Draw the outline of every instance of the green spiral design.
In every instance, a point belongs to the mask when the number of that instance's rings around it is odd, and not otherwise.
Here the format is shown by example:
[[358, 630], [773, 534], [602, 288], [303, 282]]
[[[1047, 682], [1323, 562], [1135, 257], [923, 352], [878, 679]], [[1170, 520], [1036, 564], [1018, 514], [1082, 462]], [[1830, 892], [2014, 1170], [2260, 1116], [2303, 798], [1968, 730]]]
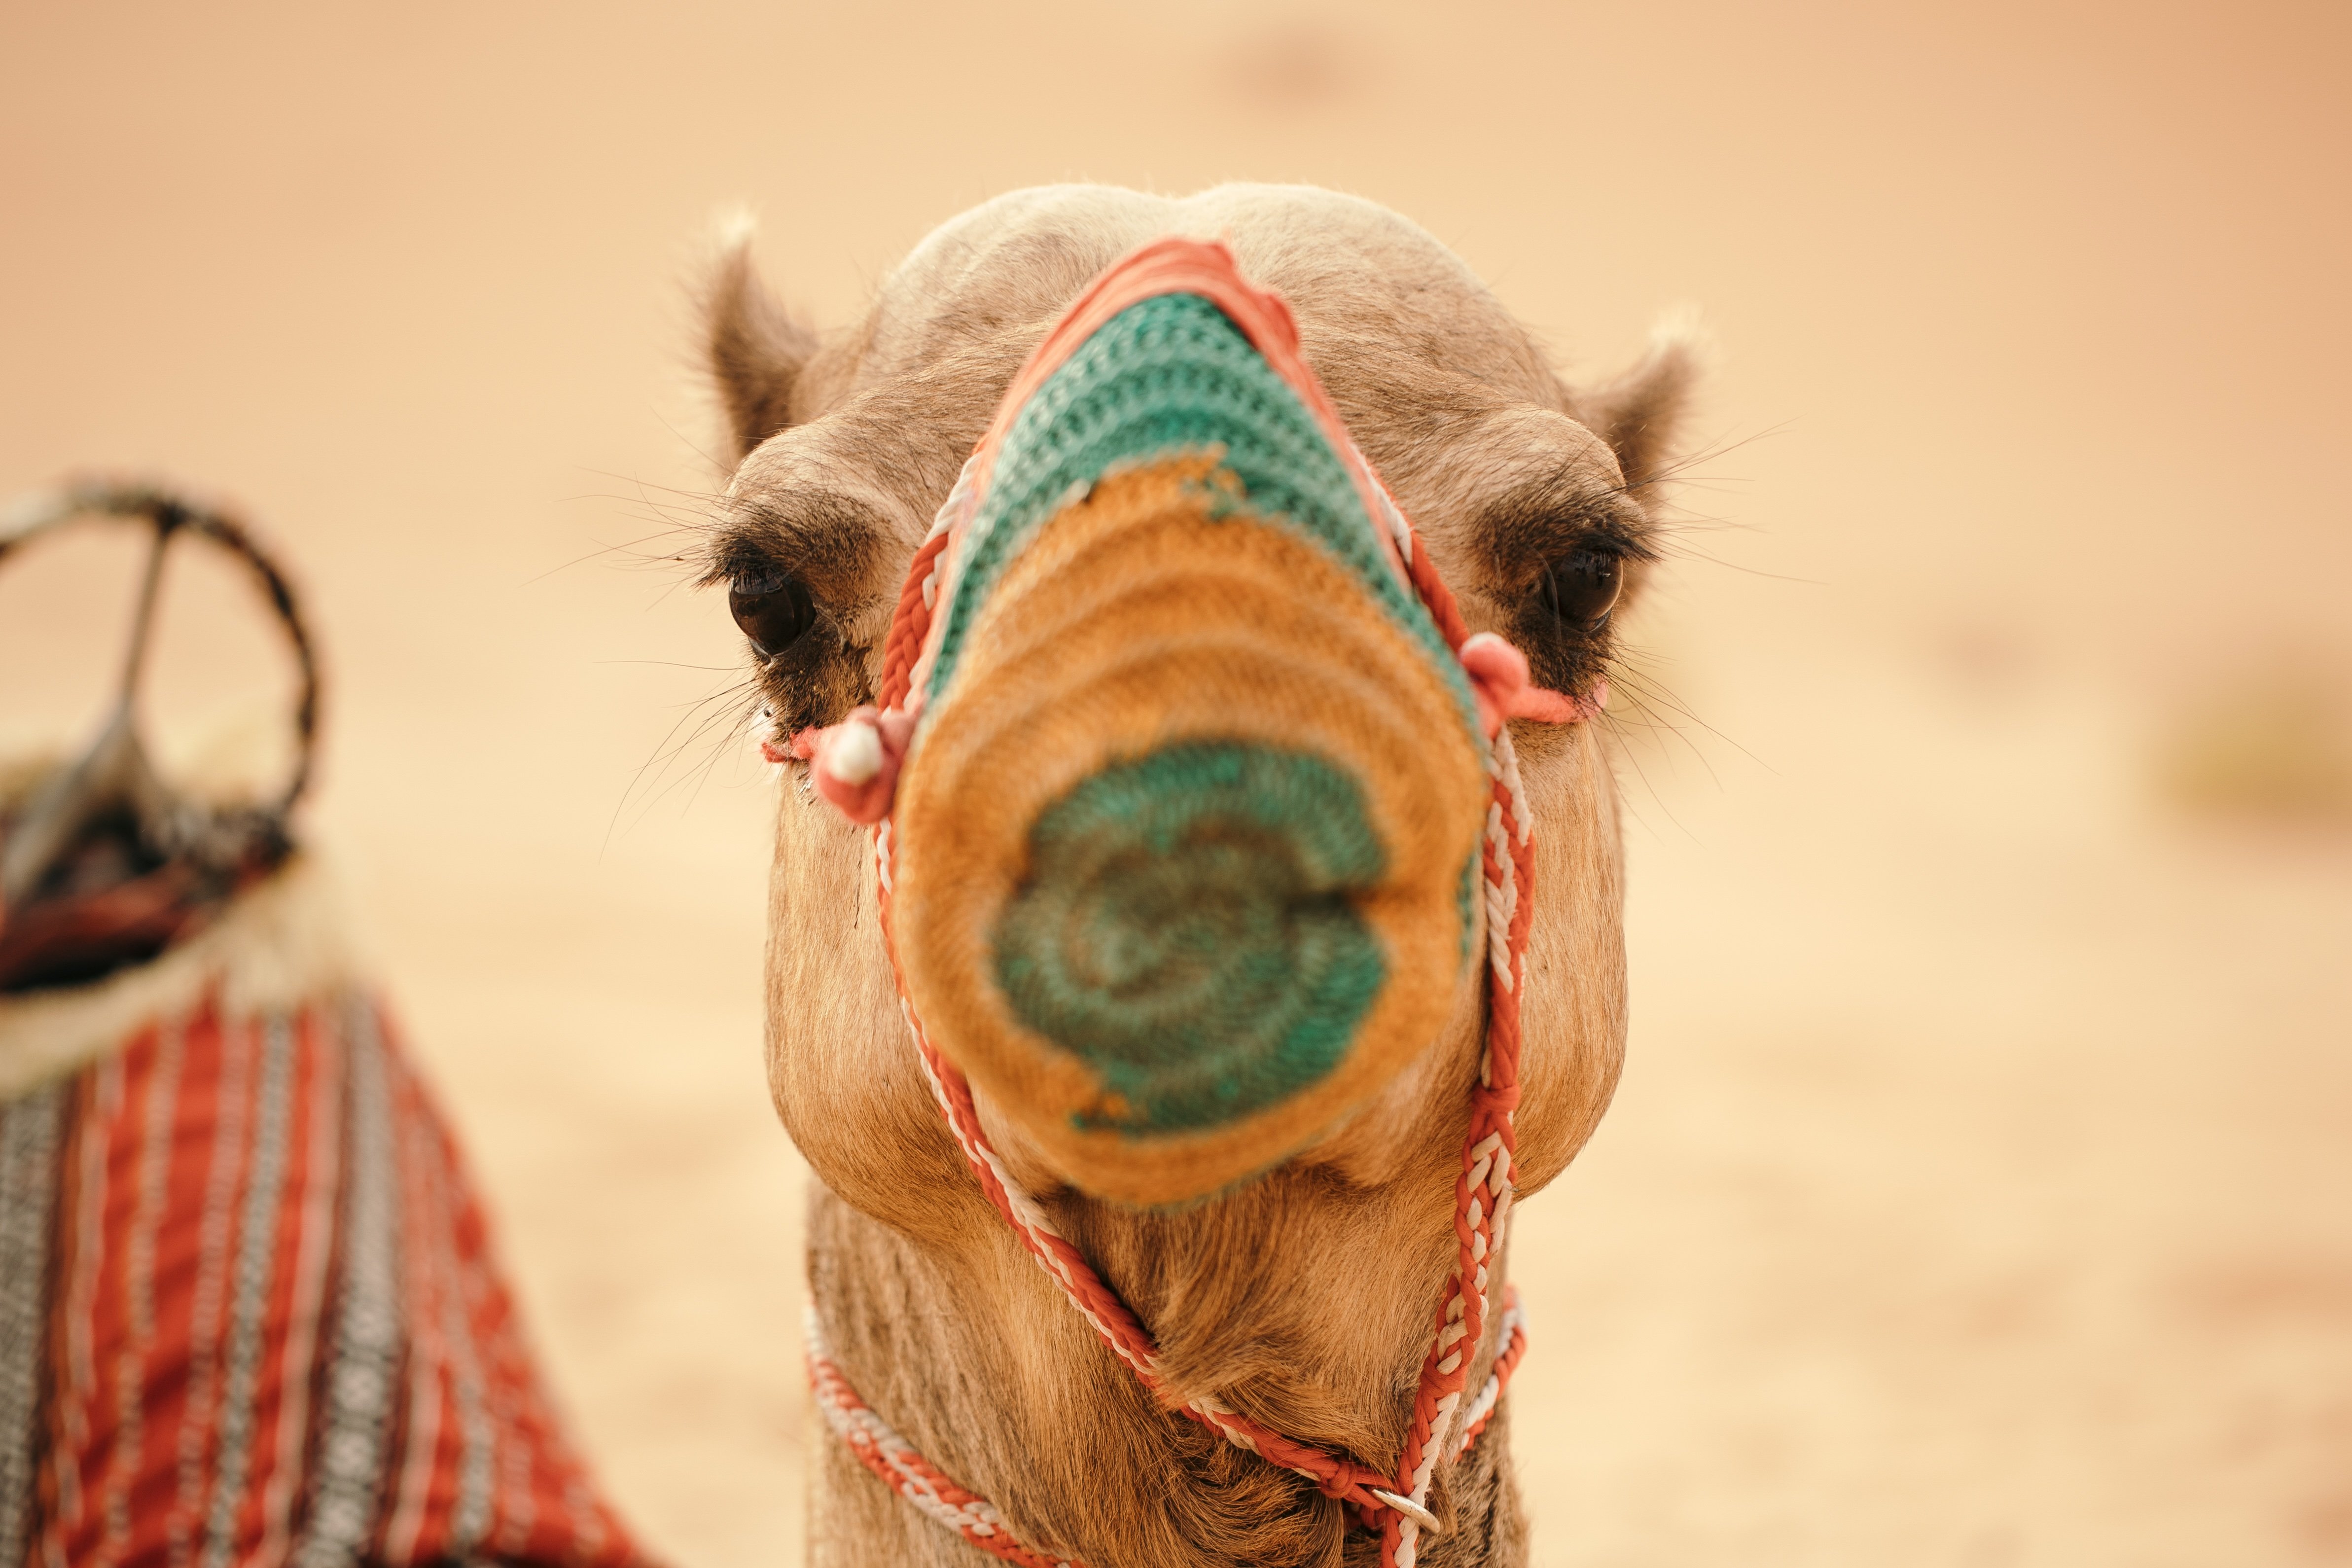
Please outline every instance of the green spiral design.
[[1029, 833], [1030, 872], [992, 931], [995, 978], [1021, 1022], [1085, 1060], [1124, 1104], [1111, 1115], [1078, 1118], [1078, 1125], [1144, 1135], [1217, 1126], [1265, 1108], [1321, 1079], [1341, 1061], [1386, 975], [1381, 946], [1350, 900], [1377, 884], [1388, 864], [1356, 779], [1320, 756], [1247, 742], [1179, 743], [1094, 773], [1039, 814]]

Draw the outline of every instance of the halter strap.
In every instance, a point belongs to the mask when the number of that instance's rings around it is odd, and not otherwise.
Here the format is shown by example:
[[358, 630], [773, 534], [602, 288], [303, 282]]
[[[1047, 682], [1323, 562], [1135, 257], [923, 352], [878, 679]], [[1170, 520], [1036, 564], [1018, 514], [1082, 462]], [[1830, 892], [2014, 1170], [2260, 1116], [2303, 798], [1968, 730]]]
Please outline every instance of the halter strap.
[[[1465, 1408], [1470, 1365], [1489, 1336], [1489, 1268], [1503, 1242], [1513, 1197], [1514, 1113], [1520, 1097], [1520, 996], [1532, 911], [1533, 826], [1506, 720], [1570, 721], [1590, 716], [1591, 705], [1528, 685], [1526, 661], [1498, 637], [1472, 635], [1416, 531], [1347, 433], [1298, 351], [1295, 330], [1280, 298], [1246, 283], [1224, 247], [1172, 239], [1144, 247], [1087, 292], [1016, 378], [1015, 390], [1038, 382], [1070, 345], [1137, 290], [1106, 287], [1116, 278], [1208, 295], [1246, 331], [1327, 424], [1386, 536], [1384, 542], [1470, 679], [1491, 738], [1486, 756], [1490, 792], [1480, 860], [1489, 969], [1487, 1023], [1455, 1181], [1455, 1263], [1434, 1307], [1403, 1449], [1391, 1472], [1286, 1436], [1208, 1396], [1181, 1405], [1181, 1413], [1353, 1506], [1360, 1521], [1381, 1531], [1382, 1568], [1413, 1568], [1421, 1534], [1434, 1524], [1426, 1501], [1439, 1458], [1463, 1451], [1485, 1427], [1526, 1340], [1511, 1309], [1495, 1376]], [[966, 1076], [933, 1044], [908, 991], [891, 917], [896, 845], [888, 807], [897, 756], [887, 741], [908, 710], [917, 667], [930, 644], [955, 539], [971, 516], [1000, 431], [976, 450], [908, 567], [885, 647], [878, 710], [854, 718], [876, 730], [877, 770], [849, 780], [827, 772], [827, 745], [848, 726], [762, 743], [771, 761], [814, 755], [818, 787], [860, 819], [871, 821], [881, 919], [908, 1025], [931, 1089], [982, 1191], [1032, 1256], [1112, 1351], [1156, 1397], [1165, 1385], [1155, 1340], [1003, 1164], [984, 1133]], [[985, 1500], [951, 1486], [865, 1406], [814, 1337], [811, 1373], [828, 1420], [877, 1474], [985, 1549], [1021, 1563], [1055, 1563], [1013, 1542]]]
[[[806, 1360], [814, 1397], [827, 1426], [862, 1464], [920, 1510], [987, 1552], [1024, 1568], [1088, 1568], [1083, 1561], [1042, 1552], [1022, 1541], [990, 1500], [970, 1490], [943, 1473], [865, 1402], [834, 1358], [813, 1306], [804, 1317]], [[1515, 1288], [1507, 1291], [1498, 1327], [1503, 1342], [1489, 1376], [1471, 1406], [1455, 1455], [1457, 1460], [1475, 1445], [1524, 1353], [1527, 1342], [1522, 1312]]]

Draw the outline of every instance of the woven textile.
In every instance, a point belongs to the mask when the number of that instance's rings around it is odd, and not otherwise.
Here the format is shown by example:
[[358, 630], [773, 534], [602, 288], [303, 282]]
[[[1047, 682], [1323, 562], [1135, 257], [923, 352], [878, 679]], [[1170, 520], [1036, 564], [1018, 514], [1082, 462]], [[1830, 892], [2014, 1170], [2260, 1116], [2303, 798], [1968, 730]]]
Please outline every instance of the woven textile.
[[372, 996], [340, 985], [281, 1005], [224, 1008], [219, 988], [134, 1028], [114, 1051], [0, 1105], [0, 1562], [47, 1568], [312, 1568], [474, 1561], [633, 1568], [645, 1561], [569, 1447], [533, 1365], [456, 1147]]

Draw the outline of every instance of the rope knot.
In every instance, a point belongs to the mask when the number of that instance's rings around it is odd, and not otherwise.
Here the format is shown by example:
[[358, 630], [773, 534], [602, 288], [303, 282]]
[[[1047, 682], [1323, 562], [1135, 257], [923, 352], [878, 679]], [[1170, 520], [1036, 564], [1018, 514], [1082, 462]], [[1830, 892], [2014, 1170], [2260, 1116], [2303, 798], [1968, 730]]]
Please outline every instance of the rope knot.
[[812, 779], [819, 795], [855, 823], [871, 825], [889, 814], [898, 779], [916, 723], [917, 715], [903, 709], [879, 710], [866, 704], [856, 709], [837, 725], [803, 730], [793, 736], [790, 747], [792, 756], [810, 762]]
[[1517, 1110], [1521, 1101], [1521, 1087], [1516, 1082], [1499, 1089], [1485, 1086], [1474, 1088], [1471, 1098], [1474, 1114], [1491, 1119], [1508, 1117]]
[[1533, 685], [1527, 658], [1513, 644], [1495, 633], [1477, 633], [1463, 641], [1457, 656], [1470, 680], [1486, 731], [1490, 740], [1509, 719], [1527, 719], [1548, 723], [1569, 723], [1589, 719], [1607, 705], [1606, 679], [1595, 681], [1591, 698], [1581, 700], [1553, 689]]

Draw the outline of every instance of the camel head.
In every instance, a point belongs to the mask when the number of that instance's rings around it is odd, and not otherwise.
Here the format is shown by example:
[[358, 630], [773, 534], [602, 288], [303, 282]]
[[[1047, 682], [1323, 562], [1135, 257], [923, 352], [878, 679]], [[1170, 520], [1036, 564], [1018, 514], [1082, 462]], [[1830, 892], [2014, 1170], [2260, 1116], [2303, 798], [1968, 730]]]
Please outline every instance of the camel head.
[[[1373, 204], [1310, 188], [1228, 185], [1181, 201], [1087, 185], [1015, 192], [944, 225], [887, 279], [862, 324], [820, 337], [770, 300], [741, 235], [726, 244], [707, 290], [707, 348], [735, 463], [708, 539], [707, 571], [744, 633], [768, 731], [780, 740], [823, 731], [878, 699], [910, 569], [977, 445], [994, 456], [952, 574], [923, 585], [927, 635], [904, 689], [919, 713], [899, 724], [889, 931], [869, 833], [822, 801], [803, 760], [779, 802], [767, 969], [767, 1060], [776, 1108], [825, 1187], [877, 1233], [824, 1221], [811, 1262], [821, 1292], [898, 1247], [949, 1281], [1000, 1243], [909, 1044], [901, 986], [940, 1053], [970, 1076], [975, 1114], [1009, 1173], [1057, 1214], [1160, 1337], [1174, 1394], [1223, 1390], [1258, 1371], [1269, 1412], [1366, 1454], [1394, 1439], [1385, 1405], [1449, 1258], [1454, 1162], [1487, 1016], [1486, 908], [1475, 875], [1490, 805], [1486, 706], [1383, 550], [1378, 497], [1349, 484], [1351, 443], [1411, 520], [1468, 628], [1507, 638], [1561, 710], [1509, 723], [1536, 842], [1534, 921], [1526, 951], [1517, 1186], [1525, 1194], [1555, 1177], [1591, 1132], [1615, 1084], [1626, 1025], [1618, 812], [1601, 710], [1622, 624], [1656, 556], [1653, 499], [1693, 379], [1690, 351], [1671, 339], [1616, 380], [1571, 387], [1467, 268], [1423, 231]], [[1336, 420], [1318, 426], [1224, 315], [1172, 297], [1118, 317], [1042, 382], [1024, 366], [1106, 267], [1168, 236], [1222, 240], [1248, 282], [1278, 297]], [[1393, 1265], [1393, 1279], [1321, 1281], [1373, 1322], [1294, 1386], [1263, 1365], [1308, 1254], [1240, 1240], [1222, 1260], [1186, 1257], [1313, 1211]], [[1122, 424], [1106, 409], [1151, 396], [1173, 409]], [[1290, 1331], [1303, 1343], [1328, 1333], [1302, 1306]], [[1247, 1334], [1220, 1306], [1249, 1300]]]

